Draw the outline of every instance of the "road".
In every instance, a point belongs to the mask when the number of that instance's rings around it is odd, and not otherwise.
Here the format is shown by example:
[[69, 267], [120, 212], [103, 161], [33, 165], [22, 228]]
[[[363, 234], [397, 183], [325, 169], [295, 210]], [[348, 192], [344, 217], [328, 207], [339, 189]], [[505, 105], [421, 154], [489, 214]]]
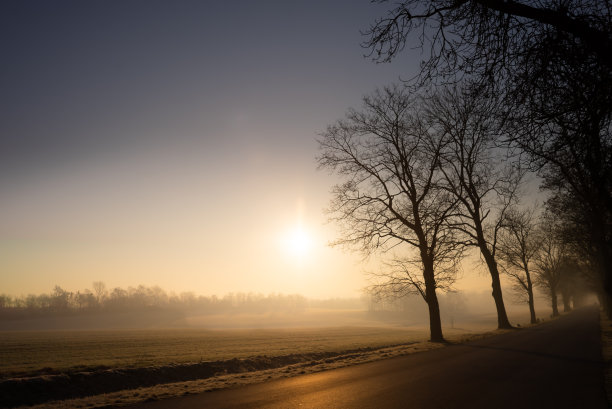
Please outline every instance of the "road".
[[598, 312], [594, 307], [576, 311], [551, 322], [470, 343], [450, 346], [432, 351], [258, 384], [138, 405], [132, 409], [189, 408], [412, 408], [418, 409], [439, 408], [510, 408], [514, 409], [535, 408], [586, 408], [590, 409], [607, 408], [603, 379]]

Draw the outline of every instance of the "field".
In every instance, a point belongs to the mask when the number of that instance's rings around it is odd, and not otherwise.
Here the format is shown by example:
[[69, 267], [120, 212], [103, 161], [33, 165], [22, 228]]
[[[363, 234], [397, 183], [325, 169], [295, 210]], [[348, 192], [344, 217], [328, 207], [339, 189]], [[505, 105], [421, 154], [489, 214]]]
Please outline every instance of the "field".
[[[428, 339], [428, 328], [422, 322], [408, 326], [404, 324], [368, 321], [345, 314], [330, 320], [330, 314], [326, 314], [328, 326], [318, 327], [308, 326], [316, 322], [325, 322], [320, 313], [309, 313], [297, 321], [301, 328], [223, 329], [183, 328], [163, 329], [75, 331], [71, 330], [33, 331], [0, 331], [0, 379], [34, 375], [111, 368], [131, 368], [183, 364], [251, 357], [264, 355], [271, 356], [325, 352], [338, 352], [363, 348], [372, 348], [417, 342]], [[463, 335], [493, 330], [496, 324], [494, 315], [488, 314], [472, 318], [468, 321], [458, 321], [454, 328], [444, 327], [445, 336], [452, 338]], [[241, 326], [257, 322], [252, 316], [232, 317], [233, 322]], [[511, 315], [515, 322], [525, 323], [528, 318], [524, 311]], [[336, 327], [337, 321], [351, 324]], [[276, 319], [274, 324], [278, 325], [280, 321]]]
[[275, 356], [291, 354], [350, 350], [369, 347], [377, 347], [407, 343], [427, 339], [427, 333], [422, 329], [366, 328], [349, 328], [228, 330], [211, 330], [191, 329], [169, 330], [73, 331], [17, 332], [0, 332], [0, 378], [68, 371], [107, 368], [127, 368], [164, 365], [243, 358], [261, 355]]
[[[105, 407], [111, 399], [116, 406], [138, 401], [176, 396], [319, 371], [438, 348], [445, 345], [427, 342], [429, 328], [416, 322], [409, 326], [389, 319], [385, 322], [360, 320], [353, 316], [352, 326], [309, 327], [309, 322], [322, 322], [319, 313], [301, 317], [300, 328], [273, 328], [245, 329], [242, 325], [256, 322], [250, 317], [233, 317], [232, 329], [185, 328], [125, 330], [86, 330], [0, 331], [0, 397], [0, 407], [42, 403], [44, 407]], [[460, 342], [489, 334], [495, 327], [495, 315], [482, 314], [454, 322], [454, 328], [444, 327], [445, 337], [452, 342]], [[513, 322], [524, 323], [525, 313], [520, 313]], [[345, 314], [341, 318], [346, 323], [350, 317]], [[58, 406], [50, 401], [62, 402]]]

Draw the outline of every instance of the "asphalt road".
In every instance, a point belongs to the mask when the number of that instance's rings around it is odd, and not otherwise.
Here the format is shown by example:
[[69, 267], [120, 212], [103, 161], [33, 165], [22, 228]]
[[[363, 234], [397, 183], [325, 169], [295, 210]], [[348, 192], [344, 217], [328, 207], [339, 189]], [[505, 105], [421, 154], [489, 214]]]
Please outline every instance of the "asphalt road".
[[258, 384], [138, 405], [133, 409], [188, 408], [411, 408], [417, 409], [436, 408], [514, 408], [555, 408], [590, 409], [607, 408], [603, 378], [598, 311], [592, 308], [577, 311], [551, 322], [478, 341], [417, 354]]

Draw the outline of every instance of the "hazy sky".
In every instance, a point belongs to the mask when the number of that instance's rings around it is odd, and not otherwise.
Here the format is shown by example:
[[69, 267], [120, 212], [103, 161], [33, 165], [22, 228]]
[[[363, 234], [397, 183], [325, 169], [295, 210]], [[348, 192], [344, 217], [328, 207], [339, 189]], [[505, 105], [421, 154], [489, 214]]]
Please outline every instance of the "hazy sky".
[[416, 72], [419, 54], [406, 52], [392, 64], [376, 64], [363, 57], [360, 32], [386, 9], [363, 0], [306, 1], [204, 1], [104, 0], [51, 1], [5, 0], [0, 3], [0, 253], [0, 293], [19, 294], [48, 292], [57, 284], [71, 291], [91, 287], [91, 281], [102, 280], [109, 286], [159, 285], [167, 290], [214, 294], [241, 291], [298, 293], [318, 297], [358, 295], [364, 284], [361, 257], [325, 246], [336, 234], [322, 212], [329, 200], [334, 177], [316, 169], [317, 133], [344, 115], [348, 107], [359, 107], [362, 95]]

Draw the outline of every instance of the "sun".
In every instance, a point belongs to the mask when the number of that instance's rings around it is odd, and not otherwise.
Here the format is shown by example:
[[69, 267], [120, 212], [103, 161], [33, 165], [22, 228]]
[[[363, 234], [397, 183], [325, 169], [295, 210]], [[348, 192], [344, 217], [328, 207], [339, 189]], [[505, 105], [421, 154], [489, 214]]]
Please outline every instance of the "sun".
[[284, 249], [288, 256], [294, 257], [299, 259], [303, 258], [309, 254], [312, 247], [312, 240], [310, 235], [307, 231], [300, 227], [297, 227], [287, 233], [283, 241], [283, 245]]

